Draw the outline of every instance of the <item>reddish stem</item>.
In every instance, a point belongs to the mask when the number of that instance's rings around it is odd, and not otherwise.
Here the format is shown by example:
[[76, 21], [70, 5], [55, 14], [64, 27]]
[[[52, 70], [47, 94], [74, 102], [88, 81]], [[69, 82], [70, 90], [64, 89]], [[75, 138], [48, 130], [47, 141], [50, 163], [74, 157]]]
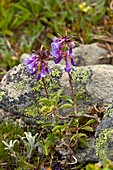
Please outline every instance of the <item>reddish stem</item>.
[[[73, 102], [75, 101], [74, 89], [72, 83], [72, 78], [69, 72], [68, 71], [69, 81], [71, 89]], [[77, 114], [76, 105], [76, 104], [74, 104], [74, 110]]]
[[43, 77], [42, 76], [42, 80], [46, 94], [46, 96], [49, 100], [48, 90], [47, 92], [46, 84]]
[[72, 83], [72, 78], [69, 72], [68, 71], [69, 81], [70, 85], [72, 94], [73, 102], [74, 100], [75, 95], [74, 97], [74, 91]]

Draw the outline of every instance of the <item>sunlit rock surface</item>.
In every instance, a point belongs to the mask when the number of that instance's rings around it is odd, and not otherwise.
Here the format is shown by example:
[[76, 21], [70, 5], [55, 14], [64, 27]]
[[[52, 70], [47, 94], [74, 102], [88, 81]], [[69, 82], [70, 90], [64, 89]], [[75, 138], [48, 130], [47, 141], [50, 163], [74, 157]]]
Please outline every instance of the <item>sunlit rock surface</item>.
[[[113, 66], [109, 65], [96, 65], [94, 66], [90, 66], [74, 67], [71, 72], [74, 90], [76, 94], [80, 93], [80, 96], [77, 102], [77, 107], [78, 111], [84, 111], [89, 107], [94, 105], [95, 104], [100, 103], [105, 106], [108, 106], [113, 100]], [[35, 109], [35, 107], [38, 103], [37, 104], [38, 99], [42, 96], [45, 96], [45, 92], [41, 81], [37, 82], [36, 81], [35, 76], [32, 77], [27, 71], [26, 66], [23, 64], [19, 64], [21, 65], [16, 66], [9, 71], [8, 72], [3, 78], [0, 85], [0, 108], [7, 110], [14, 113], [18, 114], [22, 113], [23, 114], [26, 108], [33, 107], [30, 109]], [[54, 66], [54, 62], [50, 62], [51, 72], [51, 74], [45, 78], [45, 82], [46, 82], [49, 93], [52, 93], [59, 90], [59, 89], [63, 89], [63, 93], [67, 95], [71, 96], [71, 92], [68, 79], [68, 75], [64, 70], [65, 66], [61, 65]]]

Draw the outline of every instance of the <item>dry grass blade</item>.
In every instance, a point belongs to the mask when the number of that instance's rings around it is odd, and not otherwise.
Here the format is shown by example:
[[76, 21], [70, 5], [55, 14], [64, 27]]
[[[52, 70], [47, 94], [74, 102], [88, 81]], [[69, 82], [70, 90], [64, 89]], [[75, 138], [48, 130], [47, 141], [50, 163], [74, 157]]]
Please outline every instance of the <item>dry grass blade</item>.
[[113, 0], [112, 0], [110, 4], [110, 9], [112, 9], [113, 11]]
[[93, 37], [94, 39], [108, 42], [113, 43], [113, 37], [104, 36], [94, 35]]

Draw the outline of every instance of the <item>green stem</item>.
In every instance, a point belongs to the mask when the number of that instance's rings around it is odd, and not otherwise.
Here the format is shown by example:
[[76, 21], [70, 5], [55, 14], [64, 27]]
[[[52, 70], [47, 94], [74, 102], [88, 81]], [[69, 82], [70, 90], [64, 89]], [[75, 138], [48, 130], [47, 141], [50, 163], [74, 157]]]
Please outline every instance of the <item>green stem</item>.
[[72, 83], [72, 78], [69, 72], [68, 71], [69, 81], [71, 89], [72, 97], [74, 104], [74, 112], [77, 113], [76, 105], [75, 102], [75, 98], [74, 89]]
[[46, 96], [49, 100], [48, 90], [47, 92], [46, 84], [43, 77], [42, 76], [42, 80], [46, 94]]

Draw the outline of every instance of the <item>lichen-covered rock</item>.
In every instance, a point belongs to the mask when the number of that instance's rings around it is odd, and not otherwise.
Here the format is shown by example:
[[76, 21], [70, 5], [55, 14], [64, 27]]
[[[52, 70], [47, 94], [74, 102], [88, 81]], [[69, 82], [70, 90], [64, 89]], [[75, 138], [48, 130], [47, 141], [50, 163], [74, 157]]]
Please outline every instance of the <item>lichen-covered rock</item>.
[[102, 120], [98, 127], [97, 127], [95, 135], [96, 139], [96, 154], [99, 158], [100, 160], [104, 162], [106, 160], [104, 159], [109, 159], [113, 161], [113, 105], [110, 105], [106, 111]]
[[[35, 76], [31, 77], [23, 63], [19, 65], [14, 67], [5, 75], [0, 84], [0, 108], [19, 115], [25, 115], [28, 117], [35, 117], [35, 121], [39, 116], [39, 109], [38, 100], [41, 96], [45, 96], [45, 92], [41, 80], [37, 83]], [[107, 65], [94, 65], [96, 66], [91, 66], [73, 67], [71, 73], [75, 94], [79, 94], [79, 98], [77, 101], [77, 111], [85, 111], [89, 107], [100, 102], [106, 107], [110, 104], [112, 104], [113, 98], [113, 66]], [[79, 148], [74, 152], [78, 162], [97, 162], [99, 157], [101, 161], [105, 158], [109, 158], [113, 161], [113, 140], [112, 136], [113, 132], [113, 106], [111, 105], [107, 110], [102, 121], [99, 125], [96, 131], [95, 138], [96, 136], [96, 152], [95, 149], [95, 140], [93, 137], [89, 142], [89, 148], [81, 149]], [[68, 74], [64, 70], [65, 66], [61, 65], [54, 66], [53, 62], [49, 62], [50, 68], [52, 73], [46, 77], [45, 80], [49, 93], [52, 93], [59, 90], [59, 89], [63, 89], [63, 93], [67, 95], [71, 96], [71, 92], [68, 79]], [[66, 114], [68, 114], [68, 110], [67, 112]]]
[[[4, 109], [17, 114], [24, 113], [28, 114], [32, 109], [32, 116], [36, 116], [38, 107], [37, 102], [37, 101], [41, 95], [43, 96], [45, 95], [42, 82], [40, 80], [37, 84], [35, 77], [30, 76], [30, 75], [27, 71], [26, 66], [23, 64], [19, 64], [21, 65], [16, 66], [13, 68], [5, 75], [0, 84], [0, 108]], [[56, 73], [56, 68], [53, 68], [51, 72], [51, 78], [49, 75], [45, 80], [48, 87], [49, 92], [52, 92], [58, 90], [60, 87], [60, 78], [62, 74], [62, 73], [59, 68]]]
[[[23, 114], [23, 113], [29, 116], [28, 114], [32, 111], [32, 116], [37, 116], [38, 112], [38, 100], [41, 96], [45, 96], [43, 85], [41, 81], [41, 80], [37, 83], [35, 79], [35, 76], [32, 77], [27, 71], [25, 64], [21, 64], [13, 68], [5, 75], [0, 84], [0, 108], [7, 110], [13, 113], [19, 114]], [[79, 98], [77, 102], [77, 107], [78, 111], [85, 111], [88, 107], [100, 102], [107, 106], [108, 104], [112, 103], [113, 97], [113, 66], [107, 65], [98, 65], [96, 66], [74, 67], [71, 72], [73, 83], [75, 94], [79, 94]], [[68, 79], [68, 75], [64, 70], [64, 66], [62, 65], [53, 66], [53, 62], [50, 62], [49, 64], [51, 68], [51, 74], [45, 78], [45, 79], [49, 93], [52, 93], [59, 90], [59, 89], [63, 89], [63, 93], [67, 95], [71, 95], [71, 92]]]

